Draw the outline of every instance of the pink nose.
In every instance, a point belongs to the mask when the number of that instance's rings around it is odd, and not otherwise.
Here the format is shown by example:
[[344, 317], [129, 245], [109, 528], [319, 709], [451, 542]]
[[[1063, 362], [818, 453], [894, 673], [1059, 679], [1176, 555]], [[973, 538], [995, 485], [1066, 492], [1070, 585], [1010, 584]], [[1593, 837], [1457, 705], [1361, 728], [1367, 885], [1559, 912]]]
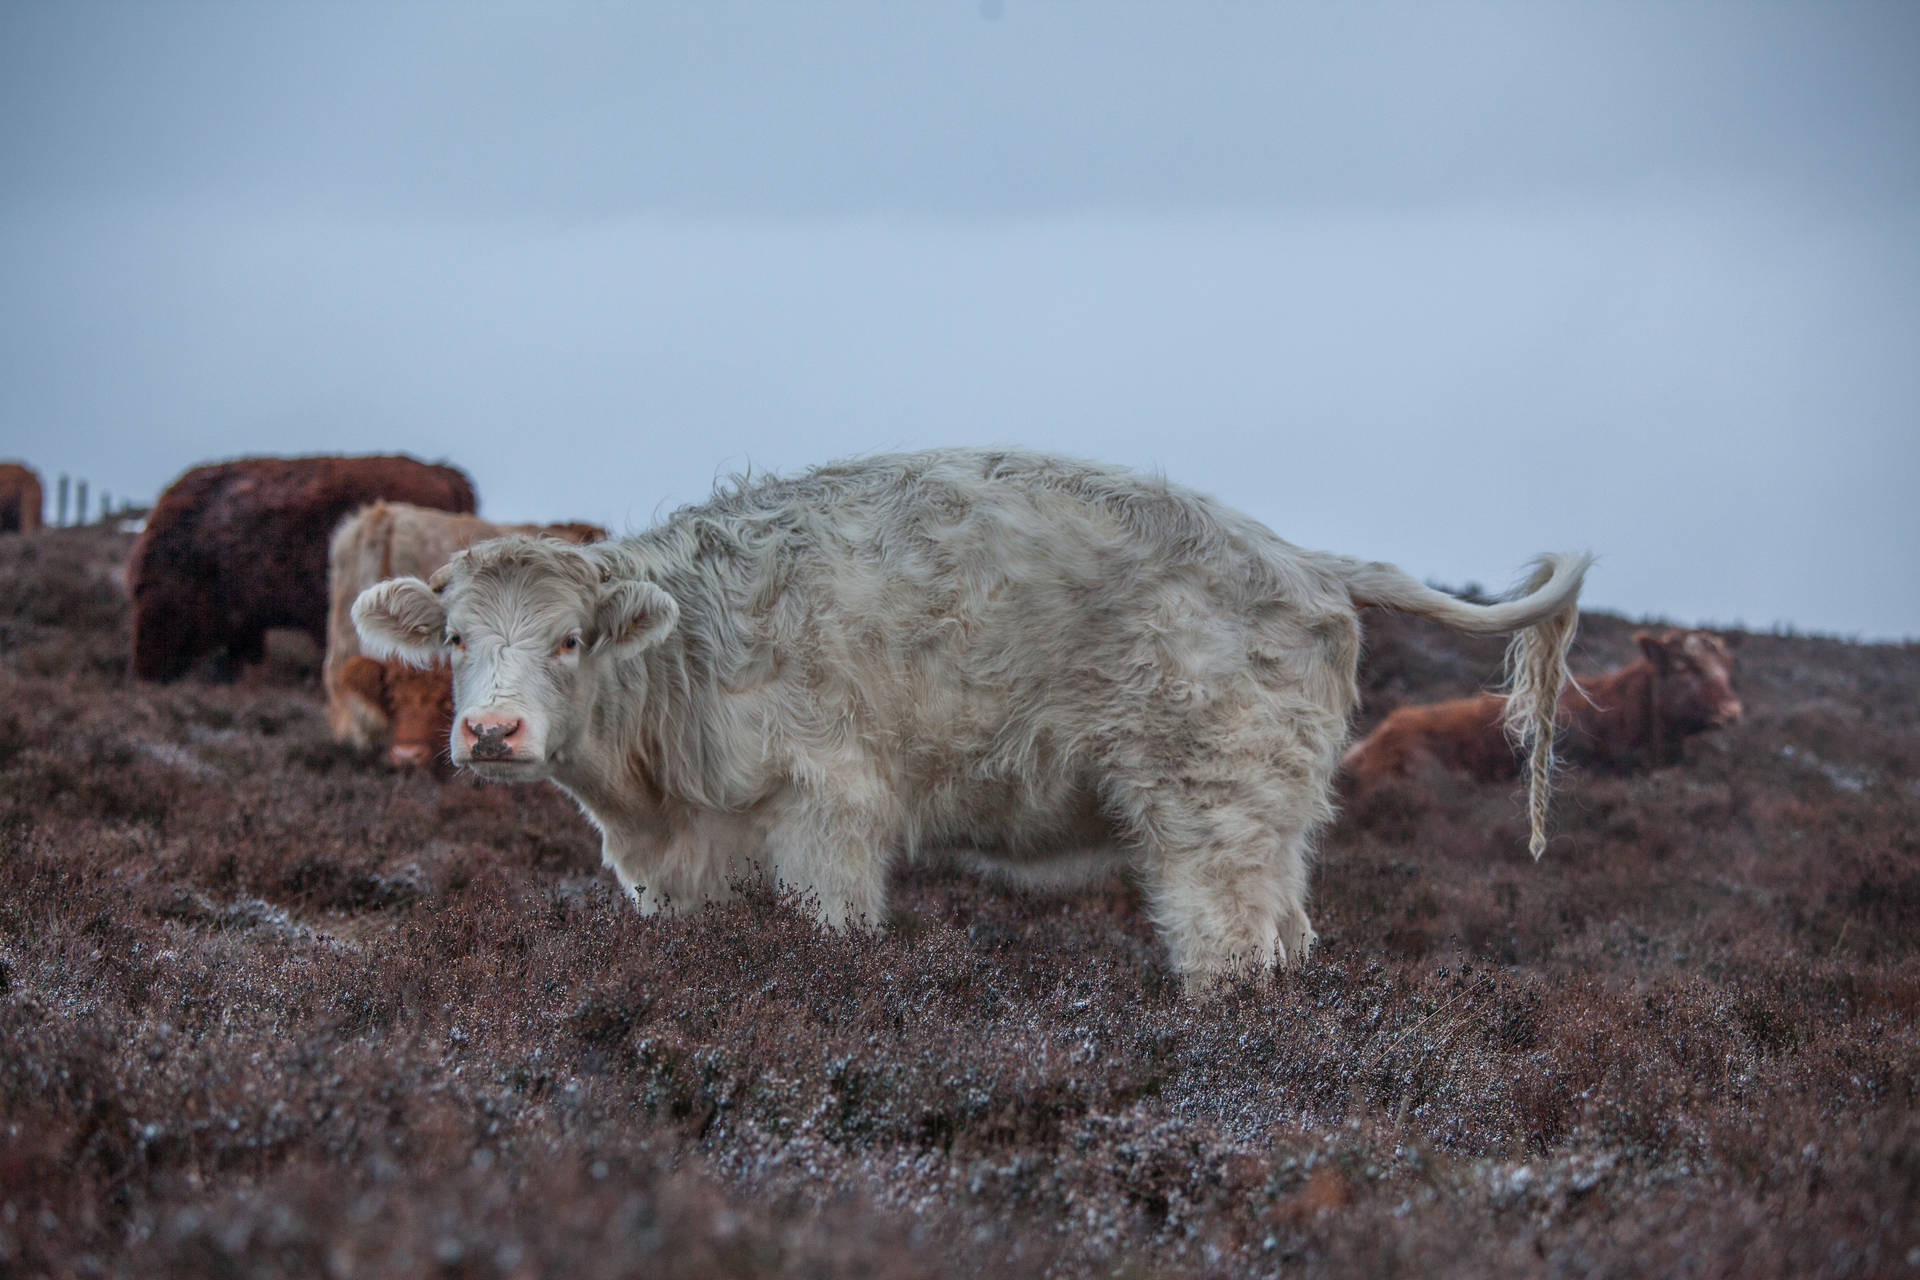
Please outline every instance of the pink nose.
[[502, 715], [482, 715], [462, 718], [460, 726], [461, 740], [475, 760], [507, 759], [516, 754], [520, 746], [519, 736], [524, 726], [523, 720]]
[[391, 746], [389, 756], [390, 764], [397, 766], [414, 767], [426, 764], [430, 757], [430, 750], [426, 745], [417, 743], [405, 744], [396, 743]]

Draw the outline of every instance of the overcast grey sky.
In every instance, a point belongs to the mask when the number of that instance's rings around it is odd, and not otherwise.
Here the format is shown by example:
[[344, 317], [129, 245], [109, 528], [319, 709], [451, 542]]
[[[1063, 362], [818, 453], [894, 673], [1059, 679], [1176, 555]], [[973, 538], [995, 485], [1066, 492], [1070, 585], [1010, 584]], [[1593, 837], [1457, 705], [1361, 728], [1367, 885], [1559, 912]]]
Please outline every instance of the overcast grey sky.
[[193, 463], [242, 453], [399, 450], [458, 462], [497, 519], [587, 517], [637, 529], [734, 469], [787, 469], [855, 452], [955, 443], [1021, 443], [1156, 468], [1258, 515], [1292, 542], [1391, 559], [1433, 580], [1503, 585], [1534, 551], [1586, 546], [1600, 553], [1588, 601], [1634, 614], [1889, 637], [1920, 634], [1920, 4], [1868, 2], [1157, 3], [1027, 0], [917, 4], [86, 4], [14, 0], [0, 10], [0, 453], [148, 498]]

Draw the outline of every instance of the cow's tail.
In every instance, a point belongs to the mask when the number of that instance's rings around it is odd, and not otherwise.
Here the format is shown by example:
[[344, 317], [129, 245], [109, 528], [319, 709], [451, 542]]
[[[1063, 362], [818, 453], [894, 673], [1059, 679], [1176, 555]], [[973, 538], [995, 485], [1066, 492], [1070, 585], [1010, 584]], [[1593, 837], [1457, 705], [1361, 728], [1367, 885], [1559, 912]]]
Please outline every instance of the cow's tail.
[[1546, 824], [1554, 763], [1555, 716], [1560, 691], [1568, 681], [1567, 654], [1576, 630], [1578, 595], [1592, 557], [1584, 552], [1540, 556], [1514, 597], [1491, 605], [1472, 604], [1429, 587], [1392, 565], [1378, 562], [1347, 561], [1344, 573], [1352, 601], [1358, 606], [1375, 605], [1432, 619], [1455, 629], [1477, 634], [1514, 634], [1504, 661], [1507, 698], [1502, 721], [1510, 739], [1528, 758], [1530, 851], [1537, 860], [1546, 847]]

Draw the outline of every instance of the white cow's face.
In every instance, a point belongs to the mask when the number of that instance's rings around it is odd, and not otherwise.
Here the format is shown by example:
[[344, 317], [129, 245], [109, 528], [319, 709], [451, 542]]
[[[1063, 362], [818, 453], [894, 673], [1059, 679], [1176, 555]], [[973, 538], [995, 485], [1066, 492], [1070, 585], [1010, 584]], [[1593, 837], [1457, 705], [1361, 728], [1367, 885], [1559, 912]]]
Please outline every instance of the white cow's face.
[[[454, 763], [495, 779], [525, 781], [549, 778], [576, 760], [596, 702], [608, 688], [615, 665], [666, 637], [678, 620], [678, 606], [657, 584], [633, 580], [609, 580], [597, 559], [549, 541], [513, 536], [479, 544], [455, 558], [429, 582], [408, 578], [381, 583], [363, 592], [353, 608], [354, 622], [369, 653], [419, 663], [445, 658], [452, 665], [454, 702], [451, 754]], [[644, 699], [640, 664], [631, 664], [619, 693], [623, 699]]]

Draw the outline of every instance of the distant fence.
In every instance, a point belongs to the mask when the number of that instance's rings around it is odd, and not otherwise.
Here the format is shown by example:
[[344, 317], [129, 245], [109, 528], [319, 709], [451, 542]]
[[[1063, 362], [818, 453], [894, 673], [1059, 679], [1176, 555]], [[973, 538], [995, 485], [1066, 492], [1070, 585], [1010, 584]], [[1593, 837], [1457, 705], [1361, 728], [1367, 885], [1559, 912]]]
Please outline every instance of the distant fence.
[[[100, 489], [97, 516], [90, 504], [89, 482], [85, 477], [76, 479], [64, 473], [58, 477], [54, 490], [54, 518], [48, 522], [50, 526], [62, 527], [107, 521], [137, 509], [137, 504], [123, 498], [116, 506], [114, 495], [108, 490]], [[73, 516], [69, 520], [70, 500]]]

